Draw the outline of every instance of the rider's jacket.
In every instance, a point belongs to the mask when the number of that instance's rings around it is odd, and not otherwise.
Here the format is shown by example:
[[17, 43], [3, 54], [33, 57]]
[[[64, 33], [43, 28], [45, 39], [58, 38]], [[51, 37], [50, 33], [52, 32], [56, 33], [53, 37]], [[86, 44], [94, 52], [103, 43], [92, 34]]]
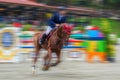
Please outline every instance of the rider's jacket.
[[66, 21], [66, 16], [62, 16], [58, 13], [56, 13], [58, 12], [54, 13], [52, 17], [48, 20], [48, 26], [50, 26], [52, 28], [56, 27], [56, 23], [57, 24], [65, 23]]

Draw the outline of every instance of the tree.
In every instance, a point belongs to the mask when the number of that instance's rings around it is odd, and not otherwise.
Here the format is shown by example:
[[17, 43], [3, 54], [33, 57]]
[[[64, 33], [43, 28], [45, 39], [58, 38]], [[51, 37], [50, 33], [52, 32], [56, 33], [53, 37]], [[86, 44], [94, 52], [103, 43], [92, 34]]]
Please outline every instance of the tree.
[[120, 5], [118, 4], [120, 4], [120, 0], [103, 0], [103, 7], [106, 8], [110, 8], [119, 9]]
[[49, 5], [58, 6], [67, 6], [72, 5], [78, 1], [79, 0], [38, 0], [38, 2], [44, 3]]
[[115, 9], [119, 9], [120, 5], [119, 7], [120, 1], [120, 0], [37, 0], [38, 2], [43, 3], [54, 6], [79, 6], [92, 7], [99, 8], [97, 7], [102, 8], [109, 8], [112, 9], [110, 8]]

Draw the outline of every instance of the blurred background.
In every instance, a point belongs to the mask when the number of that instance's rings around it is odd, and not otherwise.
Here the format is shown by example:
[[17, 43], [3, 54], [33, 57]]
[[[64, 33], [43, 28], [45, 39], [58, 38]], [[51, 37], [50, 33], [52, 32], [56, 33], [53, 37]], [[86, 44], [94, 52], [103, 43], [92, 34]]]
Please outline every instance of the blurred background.
[[[120, 44], [120, 8], [120, 0], [0, 0], [0, 64], [1, 62], [0, 67], [1, 65], [0, 72], [3, 68], [3, 72], [7, 72], [5, 73], [9, 75], [10, 74], [8, 72], [12, 70], [11, 76], [15, 76], [15, 71], [15, 70], [19, 70], [17, 71], [22, 73], [26, 72], [22, 69], [25, 65], [26, 70], [29, 66], [30, 68], [32, 58], [34, 54], [34, 52], [33, 37], [36, 32], [40, 32], [46, 30], [47, 26], [47, 21], [52, 15], [52, 14], [58, 10], [60, 6], [65, 6], [68, 12], [67, 17], [68, 15], [67, 23], [69, 24], [73, 24], [74, 26], [72, 33], [71, 33], [68, 46], [64, 46], [62, 53], [63, 54], [62, 59], [62, 60], [66, 62], [62, 64], [65, 66], [61, 66], [57, 68], [58, 72], [61, 72], [63, 67], [67, 67], [70, 66], [75, 65], [76, 69], [75, 70], [74, 68], [72, 72], [69, 72], [68, 73], [74, 74], [73, 72], [74, 71], [77, 73], [77, 69], [83, 69], [83, 74], [85, 69], [86, 72], [87, 70], [89, 76], [89, 68], [85, 67], [87, 66], [91, 66], [90, 70], [96, 73], [96, 75], [90, 75], [93, 76], [97, 76], [94, 79], [101, 77], [102, 76], [98, 76], [98, 75], [103, 73], [99, 73], [98, 69], [106, 71], [104, 72], [105, 76], [106, 76], [110, 76], [112, 74], [108, 74], [109, 71], [114, 72], [113, 79], [115, 80], [119, 80], [120, 78], [120, 77], [116, 76], [118, 74], [119, 68], [120, 65], [116, 62], [119, 62], [120, 58], [119, 50]], [[43, 50], [41, 52], [42, 54], [39, 60], [41, 61], [41, 60], [46, 53], [46, 52], [47, 51]], [[6, 80], [5, 75], [1, 75], [1, 80]], [[14, 77], [11, 78], [7, 80], [19, 79], [18, 77], [14, 78]], [[56, 57], [53, 52], [53, 62], [56, 58]], [[27, 74], [17, 74], [16, 76], [19, 75], [24, 76]], [[89, 63], [94, 63], [94, 65], [89, 65]], [[77, 66], [77, 64], [82, 64], [82, 66]], [[5, 66], [10, 66], [7, 70]], [[106, 80], [106, 78], [105, 77], [103, 78], [99, 78], [105, 80]], [[107, 65], [103, 67], [103, 66], [105, 62]], [[16, 64], [11, 64], [11, 62], [14, 63], [18, 63]], [[66, 73], [63, 75], [67, 74], [67, 69], [66, 68]], [[79, 75], [80, 73], [79, 72], [75, 75]], [[74, 75], [73, 78], [77, 80]], [[51, 79], [50, 75], [47, 76]], [[112, 65], [116, 64], [116, 67]], [[112, 62], [113, 64], [108, 64]], [[7, 63], [8, 64], [3, 64], [3, 63]], [[25, 64], [29, 64], [28, 66]], [[112, 79], [110, 77], [108, 79]], [[64, 65], [69, 64], [66, 66]], [[63, 77], [65, 80], [64, 75]], [[82, 77], [86, 78], [85, 76]], [[69, 67], [68, 70], [70, 70]], [[29, 74], [31, 73], [26, 73]], [[52, 73], [47, 73], [50, 74]], [[42, 78], [45, 79], [47, 78]], [[89, 80], [92, 78], [88, 79]]]

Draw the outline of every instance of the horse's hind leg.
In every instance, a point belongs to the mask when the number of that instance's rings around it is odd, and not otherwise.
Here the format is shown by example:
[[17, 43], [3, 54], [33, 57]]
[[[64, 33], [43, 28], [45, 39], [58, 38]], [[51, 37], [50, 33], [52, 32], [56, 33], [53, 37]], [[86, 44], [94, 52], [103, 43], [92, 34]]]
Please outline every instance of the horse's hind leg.
[[56, 63], [52, 63], [51, 66], [53, 67], [58, 65], [61, 61], [61, 51], [58, 51], [57, 53], [56, 51], [57, 59]]
[[35, 73], [36, 65], [37, 59], [38, 61], [39, 52], [41, 48], [41, 45], [39, 45], [39, 35], [41, 34], [37, 33], [39, 34], [35, 34], [33, 38], [33, 42], [35, 47], [35, 53], [33, 59], [33, 64], [32, 69], [33, 73]]

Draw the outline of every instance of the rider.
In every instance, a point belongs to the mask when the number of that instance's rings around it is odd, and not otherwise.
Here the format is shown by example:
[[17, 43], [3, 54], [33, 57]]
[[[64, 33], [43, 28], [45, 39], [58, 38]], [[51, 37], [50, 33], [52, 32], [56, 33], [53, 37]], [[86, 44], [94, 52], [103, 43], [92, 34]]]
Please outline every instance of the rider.
[[59, 7], [59, 11], [53, 14], [53, 15], [48, 21], [48, 27], [45, 33], [42, 37], [40, 43], [42, 43], [43, 44], [47, 36], [51, 31], [52, 30], [56, 27], [61, 26], [59, 25], [66, 22], [66, 14], [67, 12], [65, 7]]

